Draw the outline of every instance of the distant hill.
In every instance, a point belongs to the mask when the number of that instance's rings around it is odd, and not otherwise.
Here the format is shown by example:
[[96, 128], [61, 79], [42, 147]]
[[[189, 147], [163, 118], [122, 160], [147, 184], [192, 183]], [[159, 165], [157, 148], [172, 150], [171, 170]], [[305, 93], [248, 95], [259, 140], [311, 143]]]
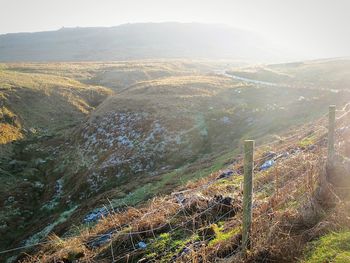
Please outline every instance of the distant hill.
[[273, 60], [281, 57], [276, 50], [272, 49], [270, 44], [257, 34], [224, 25], [191, 23], [177, 23], [149, 23], [127, 24], [114, 27], [74, 28], [65, 28], [55, 31], [28, 33], [19, 33], [0, 35], [0, 61], [102, 61], [159, 58], [202, 58], [247, 60], [262, 61]]

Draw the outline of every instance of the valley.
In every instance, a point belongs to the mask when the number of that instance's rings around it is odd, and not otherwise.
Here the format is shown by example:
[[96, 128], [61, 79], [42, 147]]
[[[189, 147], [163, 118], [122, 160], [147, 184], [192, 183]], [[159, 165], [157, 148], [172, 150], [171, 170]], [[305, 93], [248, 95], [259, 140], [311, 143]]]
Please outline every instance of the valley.
[[[0, 220], [0, 250], [21, 246], [25, 249], [0, 255], [2, 260], [15, 261], [20, 252], [37, 251], [35, 244], [45, 240], [52, 232], [63, 238], [70, 237], [91, 231], [99, 235], [109, 228], [97, 222], [111, 213], [130, 211], [131, 207], [143, 208], [148, 201], [165, 199], [170, 193], [208, 179], [234, 163], [241, 157], [243, 139], [254, 139], [260, 144], [283, 139], [291, 135], [308, 130], [312, 133], [324, 127], [311, 124], [328, 112], [328, 105], [335, 104], [340, 108], [350, 101], [350, 93], [346, 85], [350, 80], [348, 59], [322, 60], [297, 63], [251, 66], [234, 61], [224, 61], [170, 59], [166, 60], [146, 60], [111, 62], [98, 62], [6, 63], [0, 64], [0, 187], [1, 205]], [[303, 130], [305, 123], [312, 123]], [[103, 258], [103, 251], [97, 256]]]

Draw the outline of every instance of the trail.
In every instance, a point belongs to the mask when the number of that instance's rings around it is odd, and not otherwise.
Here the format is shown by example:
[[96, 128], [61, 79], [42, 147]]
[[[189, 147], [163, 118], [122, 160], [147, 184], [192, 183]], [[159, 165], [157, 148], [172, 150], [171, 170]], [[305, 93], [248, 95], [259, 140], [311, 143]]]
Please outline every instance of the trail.
[[228, 77], [232, 79], [239, 80], [248, 83], [272, 87], [282, 87], [287, 88], [304, 89], [315, 90], [328, 91], [333, 93], [337, 93], [341, 91], [344, 92], [350, 92], [350, 90], [342, 89], [332, 89], [316, 87], [309, 86], [303, 85], [302, 86], [294, 84], [294, 85], [282, 83], [277, 83], [262, 81], [254, 79], [246, 78], [231, 74], [226, 73], [226, 70], [215, 70], [214, 73], [223, 76]]
[[269, 86], [276, 87], [290, 87], [290, 85], [286, 84], [275, 83], [271, 82], [262, 81], [248, 78], [241, 77], [236, 75], [226, 73], [226, 70], [216, 70], [215, 73], [223, 76], [249, 83], [253, 83], [253, 84]]

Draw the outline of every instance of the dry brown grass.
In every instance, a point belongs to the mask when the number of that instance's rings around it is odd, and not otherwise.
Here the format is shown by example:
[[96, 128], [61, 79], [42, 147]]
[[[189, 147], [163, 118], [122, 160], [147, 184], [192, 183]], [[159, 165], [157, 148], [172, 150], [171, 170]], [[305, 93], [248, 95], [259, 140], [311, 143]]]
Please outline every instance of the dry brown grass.
[[48, 238], [50, 244], [46, 246], [44, 250], [39, 253], [39, 254], [34, 256], [30, 256], [22, 262], [40, 262], [44, 263], [49, 262], [70, 262], [84, 258], [84, 262], [93, 262], [94, 253], [86, 248], [85, 246], [79, 238], [73, 238], [66, 240], [64, 240], [55, 235], [53, 235]]
[[10, 143], [10, 142], [19, 140], [23, 138], [23, 134], [21, 133], [20, 129], [9, 124], [1, 123], [0, 124], [0, 145]]
[[29, 129], [33, 127], [52, 130], [63, 126], [71, 121], [75, 121], [86, 116], [91, 110], [104, 100], [107, 96], [112, 94], [111, 90], [101, 87], [89, 86], [71, 79], [51, 75], [39, 74], [31, 74], [5, 70], [0, 71], [0, 83], [1, 87], [0, 96], [0, 122], [2, 122], [3, 127], [0, 138], [1, 144], [24, 138], [25, 134], [22, 128]]

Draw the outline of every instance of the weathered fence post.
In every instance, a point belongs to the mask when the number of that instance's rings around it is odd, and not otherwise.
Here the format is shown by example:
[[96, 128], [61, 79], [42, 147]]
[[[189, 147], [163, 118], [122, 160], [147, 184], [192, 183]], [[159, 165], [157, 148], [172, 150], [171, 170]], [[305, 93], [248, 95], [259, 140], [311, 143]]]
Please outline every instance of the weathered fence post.
[[335, 118], [336, 106], [334, 105], [330, 105], [329, 108], [329, 116], [328, 135], [328, 147], [327, 164], [331, 166], [333, 165], [334, 157], [334, 148], [335, 138], [334, 140], [335, 132]]
[[243, 215], [242, 238], [242, 249], [244, 253], [250, 246], [250, 236], [252, 220], [252, 205], [253, 183], [253, 168], [254, 144], [254, 140], [246, 140], [244, 143], [244, 175], [243, 198]]

